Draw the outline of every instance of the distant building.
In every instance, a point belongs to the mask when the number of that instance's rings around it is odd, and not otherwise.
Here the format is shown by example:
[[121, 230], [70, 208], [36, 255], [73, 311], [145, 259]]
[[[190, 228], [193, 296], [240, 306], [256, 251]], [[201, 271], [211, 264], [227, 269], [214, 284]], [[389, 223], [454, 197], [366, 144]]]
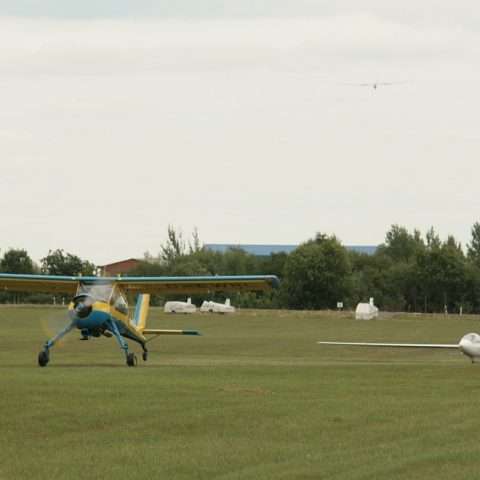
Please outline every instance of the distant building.
[[[239, 248], [250, 254], [258, 256], [268, 256], [274, 253], [290, 253], [298, 247], [298, 245], [275, 245], [253, 244], [204, 244], [205, 248], [215, 252], [224, 253], [230, 249], [235, 248]], [[372, 255], [376, 252], [378, 246], [363, 246], [356, 245], [352, 246], [345, 246], [346, 249], [360, 253]]]
[[125, 260], [116, 262], [101, 266], [97, 267], [100, 269], [102, 276], [114, 276], [126, 274], [134, 269], [140, 264], [140, 260], [132, 258]]

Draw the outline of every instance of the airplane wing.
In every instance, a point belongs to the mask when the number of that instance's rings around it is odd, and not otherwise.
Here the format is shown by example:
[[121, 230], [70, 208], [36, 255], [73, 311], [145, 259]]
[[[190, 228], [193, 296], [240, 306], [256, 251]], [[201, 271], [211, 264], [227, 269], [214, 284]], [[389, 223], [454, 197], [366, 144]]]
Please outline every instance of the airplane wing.
[[378, 86], [388, 86], [408, 83], [404, 81], [399, 81], [397, 82], [374, 82], [354, 83], [342, 83], [342, 85], [353, 86], [371, 87]]
[[387, 85], [385, 86], [396, 85], [404, 84], [409, 83], [406, 81], [396, 81], [392, 82], [379, 82], [375, 84], [378, 85]]
[[329, 345], [359, 346], [368, 347], [388, 347], [419, 348], [433, 348], [454, 349], [458, 349], [460, 345], [456, 344], [423, 344], [401, 343], [383, 343], [361, 342], [331, 342], [319, 341], [318, 344]]
[[25, 292], [61, 293], [74, 296], [78, 285], [79, 277], [60, 276], [40, 275], [16, 274], [8, 274], [0, 273], [0, 291]]
[[207, 293], [215, 291], [262, 291], [279, 287], [279, 281], [277, 277], [273, 275], [255, 275], [253, 276], [196, 276], [174, 277], [124, 277], [112, 278], [111, 280], [121, 286], [124, 290], [132, 292], [156, 294], [185, 293]]
[[273, 275], [235, 276], [200, 276], [166, 277], [157, 276], [147, 277], [99, 277], [77, 276], [36, 275], [22, 274], [8, 274], [0, 273], [0, 291], [42, 292], [47, 293], [61, 293], [69, 295], [75, 295], [78, 283], [82, 282], [90, 284], [95, 283], [115, 283], [121, 285], [124, 290], [140, 293], [150, 293], [154, 294], [169, 293], [206, 293], [216, 291], [261, 291], [279, 287], [279, 279]]

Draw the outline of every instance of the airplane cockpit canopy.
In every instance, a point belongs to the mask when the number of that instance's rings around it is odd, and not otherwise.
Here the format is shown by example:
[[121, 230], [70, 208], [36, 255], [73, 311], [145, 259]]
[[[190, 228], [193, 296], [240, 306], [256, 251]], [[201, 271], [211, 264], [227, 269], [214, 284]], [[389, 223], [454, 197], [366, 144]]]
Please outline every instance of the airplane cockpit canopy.
[[88, 283], [80, 282], [77, 291], [77, 295], [88, 295], [92, 297], [95, 301], [99, 301], [108, 303], [112, 295], [113, 288], [113, 284], [101, 283]]
[[128, 304], [127, 300], [121, 291], [117, 288], [115, 288], [113, 292], [113, 294], [110, 300], [110, 304], [117, 310], [123, 313], [128, 315]]
[[464, 337], [463, 338], [468, 340], [473, 343], [480, 343], [480, 335], [479, 335], [476, 333], [471, 333], [464, 335]]

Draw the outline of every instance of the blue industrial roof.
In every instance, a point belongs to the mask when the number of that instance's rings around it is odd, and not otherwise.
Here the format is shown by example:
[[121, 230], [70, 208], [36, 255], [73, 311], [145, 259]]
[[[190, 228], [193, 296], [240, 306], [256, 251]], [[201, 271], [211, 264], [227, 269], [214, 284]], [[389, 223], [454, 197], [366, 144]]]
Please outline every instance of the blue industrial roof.
[[[254, 244], [205, 244], [205, 248], [209, 250], [221, 253], [224, 253], [230, 249], [235, 248], [239, 248], [250, 254], [261, 256], [267, 256], [274, 253], [290, 253], [298, 247], [298, 245], [276, 245]], [[373, 255], [378, 247], [374, 246], [361, 246], [355, 245], [353, 246], [344, 246], [349, 250], [355, 251], [359, 253], [364, 253], [369, 255]]]
[[378, 247], [377, 246], [367, 245], [354, 245], [352, 246], [344, 246], [349, 250], [354, 251], [358, 253], [362, 253], [364, 254], [371, 255], [375, 254], [376, 251]]

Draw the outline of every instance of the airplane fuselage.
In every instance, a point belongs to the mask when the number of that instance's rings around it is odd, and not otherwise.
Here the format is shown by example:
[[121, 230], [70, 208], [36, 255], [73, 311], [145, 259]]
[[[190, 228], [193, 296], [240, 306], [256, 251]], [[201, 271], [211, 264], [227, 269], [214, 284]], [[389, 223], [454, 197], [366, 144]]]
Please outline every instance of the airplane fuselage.
[[111, 322], [114, 322], [118, 330], [121, 335], [136, 341], [140, 343], [144, 343], [145, 339], [142, 335], [131, 326], [128, 314], [120, 311], [114, 307], [105, 302], [95, 301], [79, 312], [78, 311], [78, 303], [76, 307], [75, 302], [71, 302], [69, 306], [69, 314], [77, 329], [81, 330], [83, 338], [86, 339], [90, 336], [97, 337], [107, 332], [107, 337], [110, 332]]

